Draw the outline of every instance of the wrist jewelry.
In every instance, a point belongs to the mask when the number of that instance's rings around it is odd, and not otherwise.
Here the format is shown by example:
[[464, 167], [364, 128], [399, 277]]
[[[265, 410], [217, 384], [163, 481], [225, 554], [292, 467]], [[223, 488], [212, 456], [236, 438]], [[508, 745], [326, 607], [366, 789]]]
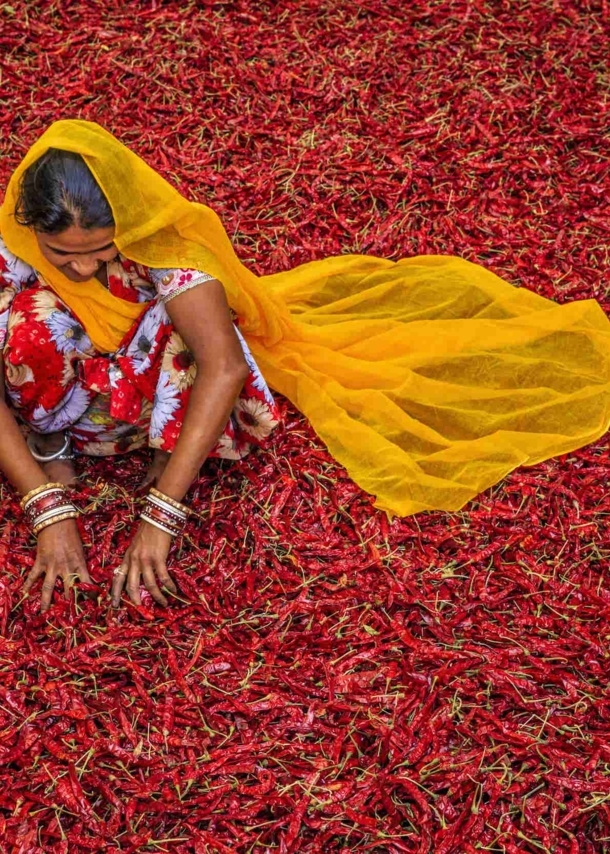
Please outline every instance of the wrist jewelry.
[[167, 496], [155, 488], [151, 489], [145, 500], [145, 505], [140, 518], [173, 537], [177, 536], [183, 529], [189, 514], [189, 509], [184, 505]]
[[35, 435], [30, 433], [27, 438], [28, 447], [34, 459], [38, 462], [48, 462], [60, 460], [74, 460], [74, 455], [72, 449], [70, 437], [66, 432], [63, 445], [57, 452], [45, 455], [39, 453], [35, 447]]
[[32, 500], [43, 493], [50, 491], [60, 491], [65, 492], [64, 484], [53, 482], [42, 485], [33, 489], [23, 496], [20, 502], [21, 509], [25, 511], [27, 505], [29, 505]]
[[31, 490], [21, 500], [21, 506], [32, 528], [34, 535], [36, 535], [45, 528], [60, 521], [78, 517], [78, 511], [68, 497], [64, 485], [59, 483], [49, 483]]
[[168, 505], [175, 510], [183, 514], [185, 519], [190, 515], [190, 509], [185, 505], [173, 499], [154, 487], [151, 486], [148, 497], [154, 497]]

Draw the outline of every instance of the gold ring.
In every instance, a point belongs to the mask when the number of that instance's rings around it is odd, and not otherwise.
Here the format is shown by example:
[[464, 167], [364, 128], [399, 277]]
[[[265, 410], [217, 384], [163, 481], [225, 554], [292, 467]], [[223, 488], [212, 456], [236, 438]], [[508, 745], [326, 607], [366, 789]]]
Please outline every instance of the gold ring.
[[126, 576], [128, 573], [128, 571], [124, 572], [121, 571], [121, 567], [117, 567], [113, 572], [113, 576]]

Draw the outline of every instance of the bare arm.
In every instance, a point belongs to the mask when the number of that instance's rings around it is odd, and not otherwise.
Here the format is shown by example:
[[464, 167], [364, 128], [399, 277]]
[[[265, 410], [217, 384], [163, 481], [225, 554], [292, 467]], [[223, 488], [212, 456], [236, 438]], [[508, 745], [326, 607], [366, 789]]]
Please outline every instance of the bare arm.
[[[42, 588], [41, 609], [44, 613], [49, 608], [58, 575], [63, 578], [65, 595], [68, 595], [74, 579], [78, 576], [83, 582], [92, 583], [88, 573], [78, 529], [74, 520], [66, 520], [49, 526], [39, 534], [36, 561], [24, 584], [24, 593], [28, 593], [37, 579], [44, 573], [45, 577]], [[4, 371], [3, 359], [0, 354], [0, 468], [20, 493], [24, 494], [48, 482], [48, 478], [33, 457], [11, 411], [5, 402]]]
[[41, 468], [31, 455], [22, 433], [17, 424], [14, 416], [5, 402], [4, 371], [4, 362], [0, 354], [0, 469], [20, 493], [24, 494], [33, 489], [48, 482], [48, 479]]
[[223, 287], [217, 280], [211, 280], [176, 297], [168, 303], [167, 310], [175, 328], [193, 355], [197, 366], [197, 372], [183, 426], [174, 451], [157, 487], [170, 497], [181, 500], [195, 479], [202, 464], [224, 430], [237, 397], [248, 375], [248, 368], [232, 322]]
[[[157, 485], [160, 491], [180, 502], [196, 477], [202, 464], [218, 440], [226, 424], [249, 370], [233, 325], [223, 286], [216, 280], [211, 280], [179, 295], [168, 303], [168, 312], [175, 328], [194, 357], [197, 370], [184, 422], [174, 451]], [[136, 604], [140, 604], [140, 585], [142, 577], [147, 590], [160, 605], [167, 605], [167, 600], [156, 582], [173, 593], [177, 590], [167, 571], [166, 561], [171, 543], [171, 536], [142, 521], [124, 558], [120, 573], [115, 576], [112, 588], [112, 603], [117, 608], [126, 577], [129, 596]]]

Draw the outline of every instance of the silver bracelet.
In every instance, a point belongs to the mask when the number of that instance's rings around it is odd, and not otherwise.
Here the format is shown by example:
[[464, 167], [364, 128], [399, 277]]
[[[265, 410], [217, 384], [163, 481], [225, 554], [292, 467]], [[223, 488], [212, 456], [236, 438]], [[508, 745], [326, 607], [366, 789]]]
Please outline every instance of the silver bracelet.
[[34, 434], [30, 433], [27, 438], [27, 445], [34, 459], [38, 462], [49, 462], [61, 459], [74, 459], [73, 455], [71, 452], [71, 443], [69, 435], [66, 433], [63, 446], [56, 452], [52, 454], [46, 455], [39, 454], [34, 448], [32, 438]]

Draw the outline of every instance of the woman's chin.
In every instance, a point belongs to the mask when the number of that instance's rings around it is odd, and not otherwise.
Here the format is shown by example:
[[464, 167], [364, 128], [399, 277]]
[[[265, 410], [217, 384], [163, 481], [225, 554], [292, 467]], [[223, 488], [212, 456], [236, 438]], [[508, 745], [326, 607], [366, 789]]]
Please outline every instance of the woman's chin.
[[68, 272], [64, 270], [62, 270], [65, 276], [71, 281], [75, 283], [84, 283], [89, 281], [94, 278], [94, 274], [87, 276], [82, 276], [72, 272]]

